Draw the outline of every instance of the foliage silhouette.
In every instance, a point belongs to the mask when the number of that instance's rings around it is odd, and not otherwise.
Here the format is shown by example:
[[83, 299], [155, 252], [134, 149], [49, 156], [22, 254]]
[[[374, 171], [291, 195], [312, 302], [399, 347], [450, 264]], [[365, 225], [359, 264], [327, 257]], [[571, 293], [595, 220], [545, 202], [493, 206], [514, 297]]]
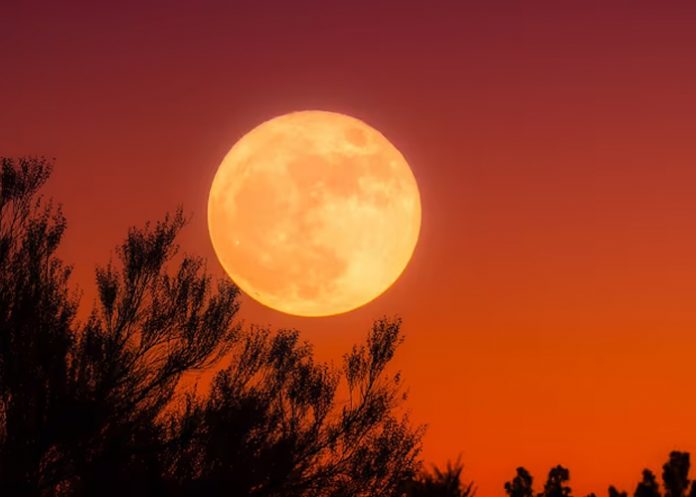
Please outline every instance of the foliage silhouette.
[[66, 288], [71, 269], [54, 257], [67, 223], [61, 212], [38, 196], [38, 192], [50, 174], [50, 163], [44, 159], [14, 161], [3, 157], [0, 161], [0, 449], [0, 480], [7, 489], [19, 495], [28, 495], [50, 485], [46, 480], [52, 469], [56, 441], [61, 435], [60, 421], [65, 400], [69, 395], [68, 367], [70, 351], [74, 341], [72, 332], [77, 302]]
[[537, 496], [540, 497], [568, 497], [573, 493], [570, 487], [566, 485], [570, 478], [569, 470], [560, 465], [558, 465], [551, 469], [544, 487], [544, 491]]
[[510, 497], [531, 497], [534, 495], [533, 488], [533, 479], [530, 473], [524, 467], [518, 467], [516, 470], [516, 476], [509, 482], [505, 483], [504, 487], [506, 494]]
[[[696, 497], [696, 482], [689, 480], [690, 457], [687, 452], [672, 451], [669, 456], [669, 460], [663, 465], [663, 476], [664, 496]], [[551, 469], [543, 491], [537, 497], [562, 496], [571, 497], [572, 491], [570, 487], [566, 485], [570, 478], [569, 471], [560, 465]], [[528, 497], [533, 495], [532, 476], [525, 468], [521, 467], [517, 469], [517, 475], [511, 481], [506, 483], [504, 487], [509, 497]], [[644, 469], [642, 473], [642, 479], [637, 485], [633, 497], [661, 497], [662, 495], [659, 484], [654, 473], [648, 469]], [[608, 489], [608, 497], [626, 497], [629, 493], [619, 490], [611, 484]], [[593, 492], [586, 497], [596, 497]]]
[[[399, 374], [389, 374], [386, 369], [402, 340], [399, 320], [376, 321], [364, 345], [353, 348], [340, 368], [315, 362], [311, 347], [293, 330], [244, 329], [236, 323], [238, 289], [224, 280], [214, 285], [201, 259], [177, 255], [176, 236], [186, 222], [180, 210], [159, 222], [132, 229], [116, 251], [117, 259], [96, 271], [97, 301], [87, 321], [79, 324], [75, 317], [79, 298], [68, 290], [70, 270], [55, 254], [67, 224], [60, 211], [42, 200], [38, 192], [51, 173], [51, 161], [33, 158], [3, 159], [0, 180], [0, 480], [4, 495], [40, 496], [147, 495], [332, 496], [396, 496], [416, 472], [422, 427], [413, 427], [397, 406], [404, 397]], [[207, 395], [182, 390], [182, 376], [214, 366], [223, 356], [228, 363], [216, 376]]]
[[627, 494], [628, 495], [626, 491], [620, 491], [615, 487], [612, 484], [608, 489], [608, 493], [609, 497], [627, 497]]
[[[120, 487], [134, 474], [145, 471], [154, 471], [152, 478], [163, 470], [159, 447], [171, 443], [159, 421], [173, 399], [176, 388], [183, 374], [208, 367], [229, 350], [240, 329], [232, 322], [238, 308], [236, 287], [221, 281], [213, 291], [210, 277], [202, 271], [203, 262], [199, 259], [184, 256], [171, 275], [165, 269], [176, 252], [175, 237], [184, 224], [183, 214], [179, 210], [174, 216], [142, 229], [131, 229], [126, 239], [117, 249], [118, 262], [97, 270], [98, 299], [96, 307], [75, 341], [74, 356], [70, 363], [71, 395], [75, 408], [69, 417], [83, 420], [82, 425], [90, 424], [96, 429], [89, 433], [84, 430], [67, 440], [63, 454], [80, 475], [79, 487], [89, 495], [100, 493], [105, 481], [113, 480], [108, 488], [113, 494], [128, 490]], [[157, 490], [144, 485], [149, 494]]]
[[[384, 370], [401, 340], [398, 322], [380, 320], [374, 324], [365, 346], [355, 348], [345, 358], [342, 372], [314, 362], [309, 344], [300, 342], [297, 331], [283, 330], [274, 335], [263, 329], [256, 329], [242, 337], [235, 346], [232, 364], [217, 375], [210, 395], [202, 401], [188, 397], [184, 414], [175, 419], [174, 433], [186, 432], [190, 434], [174, 452], [170, 469], [187, 495], [298, 495], [373, 496], [392, 495], [399, 484], [413, 475], [419, 435], [409, 429], [406, 418], [397, 418], [389, 413], [399, 394], [399, 376], [385, 377]], [[337, 409], [335, 397], [341, 378], [347, 383], [348, 402]]]
[[406, 487], [406, 497], [472, 497], [477, 493], [473, 482], [463, 483], [462, 478], [463, 465], [459, 459], [455, 463], [448, 462], [444, 471], [434, 466], [430, 472], [422, 471], [418, 476], [407, 482]]
[[690, 458], [689, 454], [685, 452], [674, 451], [669, 454], [669, 460], [663, 466], [663, 471], [662, 476], [665, 488], [665, 497], [683, 497], [688, 489], [689, 483], [688, 475], [690, 467]]
[[642, 473], [642, 480], [638, 484], [634, 493], [634, 497], [661, 497], [660, 489], [656, 477], [653, 472], [648, 469], [644, 469]]

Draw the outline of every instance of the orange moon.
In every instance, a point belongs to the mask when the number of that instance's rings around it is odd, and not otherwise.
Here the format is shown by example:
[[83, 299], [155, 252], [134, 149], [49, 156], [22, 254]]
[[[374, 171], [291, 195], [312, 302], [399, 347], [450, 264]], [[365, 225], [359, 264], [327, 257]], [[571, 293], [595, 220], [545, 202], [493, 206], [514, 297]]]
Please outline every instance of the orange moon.
[[360, 120], [343, 114], [321, 111], [302, 111], [279, 116], [263, 123], [241, 138], [226, 155], [213, 179], [208, 202], [208, 227], [214, 249], [224, 269], [241, 290], [264, 305], [285, 313], [303, 316], [326, 316], [350, 311], [375, 299], [396, 281], [410, 260], [418, 239], [421, 222], [421, 204], [417, 182], [403, 155], [378, 131]]

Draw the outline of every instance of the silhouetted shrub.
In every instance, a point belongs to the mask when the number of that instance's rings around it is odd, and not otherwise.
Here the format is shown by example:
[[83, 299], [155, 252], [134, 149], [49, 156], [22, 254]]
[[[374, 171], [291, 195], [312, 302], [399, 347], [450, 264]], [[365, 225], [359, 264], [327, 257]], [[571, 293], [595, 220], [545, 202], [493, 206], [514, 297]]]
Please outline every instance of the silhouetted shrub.
[[434, 466], [431, 471], [422, 471], [411, 481], [406, 484], [406, 497], [473, 497], [476, 492], [473, 481], [466, 483], [462, 481], [462, 476], [463, 466], [460, 459], [453, 463], [449, 462], [444, 470]]
[[638, 484], [634, 493], [634, 497], [661, 497], [661, 493], [659, 487], [659, 485], [653, 472], [645, 468], [642, 473], [642, 480]]
[[620, 491], [613, 486], [609, 486], [608, 491], [608, 493], [609, 497], [627, 497], [627, 492], [623, 491]]
[[544, 486], [544, 491], [538, 495], [541, 497], [568, 497], [573, 493], [570, 487], [566, 485], [570, 478], [569, 470], [560, 465], [558, 465], [550, 470], [547, 480]]
[[670, 453], [669, 460], [663, 466], [663, 471], [662, 476], [665, 489], [665, 497], [683, 497], [688, 489], [689, 483], [688, 475], [690, 466], [690, 458], [689, 454], [685, 452], [674, 451]]
[[523, 467], [518, 467], [516, 470], [516, 476], [509, 482], [505, 483], [504, 487], [505, 491], [509, 497], [531, 497], [534, 495], [533, 488], [533, 479], [530, 473]]

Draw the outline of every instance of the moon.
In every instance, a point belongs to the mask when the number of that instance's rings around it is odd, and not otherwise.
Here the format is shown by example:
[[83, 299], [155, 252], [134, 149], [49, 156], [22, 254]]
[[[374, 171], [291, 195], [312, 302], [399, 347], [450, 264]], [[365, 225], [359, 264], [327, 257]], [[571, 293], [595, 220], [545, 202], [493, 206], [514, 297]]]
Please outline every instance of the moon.
[[208, 203], [208, 227], [214, 250], [223, 268], [242, 291], [264, 305], [287, 314], [303, 316], [324, 316], [344, 313], [364, 305], [379, 296], [398, 279], [411, 258], [418, 239], [421, 222], [421, 203], [417, 182], [403, 155], [380, 132], [358, 119], [342, 114], [324, 111], [302, 111], [279, 116], [262, 123], [242, 137], [230, 150], [218, 168], [211, 187]]

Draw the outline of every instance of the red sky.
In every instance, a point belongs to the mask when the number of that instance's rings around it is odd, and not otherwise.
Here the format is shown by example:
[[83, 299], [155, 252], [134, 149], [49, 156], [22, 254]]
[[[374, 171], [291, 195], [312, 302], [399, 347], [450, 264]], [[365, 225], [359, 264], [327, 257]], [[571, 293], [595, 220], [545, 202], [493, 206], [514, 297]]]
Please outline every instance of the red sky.
[[348, 315], [317, 319], [288, 317], [245, 300], [242, 315], [248, 322], [301, 328], [323, 358], [335, 358], [364, 335], [374, 317], [401, 314], [408, 339], [398, 360], [410, 388], [413, 418], [428, 423], [424, 457], [438, 463], [461, 453], [468, 477], [476, 479], [482, 497], [498, 495], [518, 464], [531, 469], [539, 484], [551, 464], [569, 465], [575, 493], [604, 492], [609, 482], [632, 490], [645, 464], [657, 469], [672, 448], [696, 451], [695, 411], [696, 295], [696, 4], [684, 2], [601, 1], [569, 2], [373, 2], [280, 1], [40, 2], [5, 0], [0, 6], [0, 154], [44, 154], [58, 159], [48, 192], [63, 203], [71, 226], [62, 253], [76, 264], [74, 280], [91, 300], [93, 267], [105, 260], [128, 226], [155, 218], [181, 203], [194, 217], [181, 242], [185, 250], [207, 256], [211, 270], [220, 274], [204, 225], [207, 193], [218, 164], [231, 145], [246, 131], [270, 117], [294, 110], [321, 109], [349, 113], [379, 129], [405, 154], [420, 184], [423, 206], [423, 232], [411, 264], [397, 284], [373, 303]]

